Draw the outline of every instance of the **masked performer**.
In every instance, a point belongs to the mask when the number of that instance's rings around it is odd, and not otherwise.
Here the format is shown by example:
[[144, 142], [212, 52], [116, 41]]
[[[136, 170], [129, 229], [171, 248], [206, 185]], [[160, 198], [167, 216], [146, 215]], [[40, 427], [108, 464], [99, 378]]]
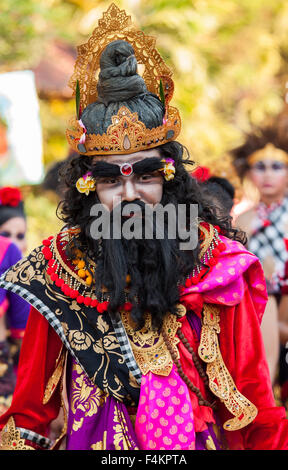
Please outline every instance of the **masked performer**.
[[[66, 230], [47, 239], [23, 261], [17, 264], [2, 277], [1, 286], [18, 293], [31, 303], [32, 307], [21, 353], [19, 376], [11, 407], [1, 419], [3, 448], [57, 448], [66, 434], [66, 450], [118, 449], [167, 450], [220, 449], [227, 440], [229, 449], [287, 449], [287, 422], [284, 409], [275, 407], [259, 326], [266, 302], [265, 282], [259, 261], [234, 239], [239, 234], [222, 221], [220, 226], [212, 209], [203, 204], [199, 186], [184, 167], [183, 146], [175, 141], [180, 131], [180, 118], [177, 110], [169, 105], [173, 90], [171, 74], [154, 47], [155, 41], [132, 27], [128, 16], [112, 4], [104, 14], [88, 43], [78, 48], [79, 56], [71, 83], [76, 90], [78, 119], [73, 122], [67, 132], [68, 142], [79, 154], [64, 171], [67, 188], [61, 209]], [[166, 217], [162, 237], [154, 237], [160, 219], [151, 224], [152, 237], [128, 237], [128, 228], [143, 222], [143, 211], [160, 206], [166, 208], [185, 206], [187, 229], [196, 221], [190, 215], [190, 204], [199, 205], [198, 238], [193, 249], [180, 247], [185, 235], [169, 236]], [[98, 208], [100, 202], [110, 217], [108, 228], [117, 223], [119, 205], [121, 200], [120, 224], [126, 236], [97, 238]], [[62, 436], [53, 444], [47, 438], [48, 423], [57, 416], [62, 402], [68, 413]], [[145, 66], [143, 77], [137, 74], [137, 62]]]
[[287, 245], [288, 229], [288, 200], [287, 195], [288, 169], [288, 150], [287, 139], [283, 139], [276, 126], [271, 125], [248, 136], [246, 141], [243, 145], [232, 152], [236, 168], [240, 177], [247, 176], [258, 190], [260, 198], [259, 203], [238, 217], [236, 224], [248, 234], [248, 249], [260, 259], [264, 270], [269, 298], [262, 324], [262, 329], [272, 382], [276, 381], [280, 361], [280, 375], [283, 376], [283, 371], [287, 368], [285, 346], [288, 337], [285, 333], [286, 326], [279, 316], [278, 307], [281, 303], [282, 295], [287, 291], [285, 267], [288, 259]]

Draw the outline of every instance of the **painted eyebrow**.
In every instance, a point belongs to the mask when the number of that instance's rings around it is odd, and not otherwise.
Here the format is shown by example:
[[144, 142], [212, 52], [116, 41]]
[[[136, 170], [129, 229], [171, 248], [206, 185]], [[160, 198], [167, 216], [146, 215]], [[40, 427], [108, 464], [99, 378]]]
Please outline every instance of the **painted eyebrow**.
[[116, 164], [109, 163], [104, 161], [98, 161], [93, 167], [91, 171], [93, 177], [110, 176], [118, 176], [121, 174], [120, 171], [120, 166]]
[[[94, 166], [91, 171], [93, 177], [120, 176], [121, 174], [120, 169], [120, 165], [113, 163], [109, 163], [105, 161], [99, 161]], [[158, 157], [149, 157], [151, 158], [146, 158], [133, 164], [132, 163], [134, 174], [142, 174], [148, 172], [156, 171], [163, 167], [163, 163], [161, 163], [161, 159]]]
[[149, 157], [151, 158], [146, 158], [142, 160], [137, 162], [133, 165], [133, 169], [136, 174], [142, 174], [146, 172], [150, 172], [158, 170], [163, 167], [163, 163], [161, 163], [161, 159], [158, 157]]

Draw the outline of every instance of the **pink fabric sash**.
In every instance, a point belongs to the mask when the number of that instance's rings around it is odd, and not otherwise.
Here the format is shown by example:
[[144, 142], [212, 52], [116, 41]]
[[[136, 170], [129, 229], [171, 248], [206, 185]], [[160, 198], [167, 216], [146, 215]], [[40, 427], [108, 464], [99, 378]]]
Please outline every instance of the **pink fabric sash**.
[[203, 303], [211, 303], [229, 306], [233, 306], [239, 304], [243, 296], [245, 287], [245, 280], [247, 283], [260, 321], [261, 321], [265, 308], [267, 300], [267, 294], [265, 278], [262, 267], [258, 258], [247, 250], [238, 242], [221, 236], [221, 240], [225, 243], [226, 249], [220, 256], [217, 263], [206, 276], [202, 282], [185, 289], [181, 297], [181, 302], [188, 305], [193, 304], [193, 309], [196, 313], [201, 314]]
[[173, 366], [173, 367], [168, 377], [164, 376], [155, 375], [151, 372], [142, 376], [139, 404], [136, 417], [135, 430], [138, 442], [141, 450], [195, 450], [195, 436], [193, 414], [192, 406], [187, 386], [180, 377]]

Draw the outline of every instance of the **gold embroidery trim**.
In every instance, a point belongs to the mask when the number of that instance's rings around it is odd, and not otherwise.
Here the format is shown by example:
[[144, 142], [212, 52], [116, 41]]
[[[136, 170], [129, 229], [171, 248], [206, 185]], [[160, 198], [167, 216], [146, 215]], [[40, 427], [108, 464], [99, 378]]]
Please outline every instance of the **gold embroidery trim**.
[[[85, 280], [80, 277], [77, 272], [73, 271], [66, 263], [63, 259], [58, 249], [57, 245], [60, 239], [68, 243], [80, 233], [80, 228], [74, 228], [76, 229], [71, 229], [60, 232], [54, 237], [51, 243], [50, 248], [53, 254], [53, 258], [59, 263], [63, 271], [61, 276], [65, 281], [65, 282], [69, 281], [71, 283], [72, 279], [75, 279], [79, 285], [85, 286], [85, 288], [89, 287]], [[95, 268], [96, 264], [90, 257], [87, 257], [87, 262], [89, 263], [89, 267]], [[91, 286], [89, 290], [92, 294]]]
[[200, 358], [207, 363], [207, 374], [209, 378], [209, 385], [210, 389], [225, 405], [234, 417], [224, 423], [223, 428], [229, 431], [233, 431], [241, 429], [251, 423], [257, 415], [258, 411], [254, 404], [239, 392], [223, 360], [219, 346], [218, 335], [220, 331], [219, 323], [220, 319], [219, 308], [214, 305], [208, 304], [204, 304], [202, 326], [200, 343], [198, 351]]
[[[141, 330], [135, 330], [135, 325], [130, 316], [129, 312], [122, 311], [121, 314], [123, 324], [128, 336], [135, 359], [143, 375], [146, 374], [150, 371], [157, 375], [168, 376], [173, 366], [173, 360], [162, 335], [160, 332], [152, 328], [151, 313], [145, 313], [145, 324]], [[179, 339], [175, 336], [179, 326], [176, 315], [168, 314], [164, 317], [163, 328], [170, 341], [170, 343], [175, 353], [179, 359], [179, 352], [177, 346]]]
[[63, 426], [61, 430], [60, 434], [51, 447], [50, 450], [58, 450], [59, 446], [60, 446], [62, 441], [66, 435], [67, 434], [68, 424], [68, 413], [66, 408], [65, 405], [63, 397], [63, 377], [62, 375], [61, 386], [61, 407], [63, 411]]
[[92, 450], [106, 450], [107, 448], [107, 431], [104, 431], [103, 433], [103, 437], [102, 441], [98, 441], [97, 443], [91, 445]]
[[62, 347], [58, 357], [56, 361], [56, 366], [54, 371], [52, 375], [49, 379], [45, 389], [44, 396], [42, 402], [44, 405], [48, 403], [53, 394], [56, 389], [59, 382], [63, 374], [65, 360], [66, 354], [63, 347]]
[[25, 444], [25, 439], [21, 439], [20, 435], [20, 431], [15, 427], [15, 422], [13, 418], [14, 417], [10, 417], [6, 425], [3, 429], [1, 435], [1, 441], [0, 450], [35, 450], [34, 448]]
[[[68, 239], [68, 241], [70, 241], [73, 234], [74, 236], [75, 234], [73, 231], [72, 235], [68, 232], [70, 231], [68, 229], [66, 234], [66, 232], [61, 232], [53, 239], [52, 243], [52, 247], [51, 247], [56, 260], [57, 260], [66, 273], [70, 276], [75, 279], [79, 282], [79, 284], [85, 285], [86, 288], [88, 286], [87, 285], [84, 280], [79, 277], [77, 273], [72, 271], [69, 266], [65, 263], [60, 254], [57, 247], [58, 238], [61, 237], [62, 240]], [[77, 236], [77, 231], [76, 234]]]
[[199, 229], [204, 235], [204, 239], [200, 246], [201, 250], [200, 252], [199, 259], [201, 259], [208, 250], [213, 240], [214, 236], [214, 230], [213, 225], [209, 224], [209, 230], [203, 226], [204, 225], [200, 223], [199, 225]]

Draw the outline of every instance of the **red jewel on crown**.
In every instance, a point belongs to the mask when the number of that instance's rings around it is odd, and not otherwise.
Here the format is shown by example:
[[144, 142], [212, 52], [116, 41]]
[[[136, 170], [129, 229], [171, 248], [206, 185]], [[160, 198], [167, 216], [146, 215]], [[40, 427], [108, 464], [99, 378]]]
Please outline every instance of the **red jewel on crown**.
[[124, 163], [120, 165], [120, 171], [123, 176], [130, 176], [133, 172], [133, 168], [131, 164], [129, 163]]

